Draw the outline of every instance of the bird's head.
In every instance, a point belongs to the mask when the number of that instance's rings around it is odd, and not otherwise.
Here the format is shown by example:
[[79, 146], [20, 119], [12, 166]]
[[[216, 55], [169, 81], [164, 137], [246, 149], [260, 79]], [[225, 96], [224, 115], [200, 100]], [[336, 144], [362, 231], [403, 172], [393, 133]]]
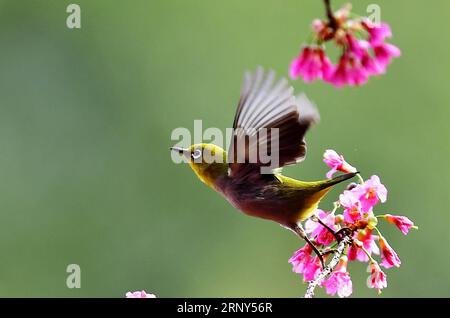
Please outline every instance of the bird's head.
[[194, 171], [201, 181], [212, 187], [214, 187], [217, 178], [226, 174], [228, 170], [227, 157], [226, 151], [220, 147], [213, 144], [200, 143], [202, 144], [194, 144], [187, 148], [175, 147], [170, 147], [171, 151], [174, 151], [185, 157], [193, 171]]

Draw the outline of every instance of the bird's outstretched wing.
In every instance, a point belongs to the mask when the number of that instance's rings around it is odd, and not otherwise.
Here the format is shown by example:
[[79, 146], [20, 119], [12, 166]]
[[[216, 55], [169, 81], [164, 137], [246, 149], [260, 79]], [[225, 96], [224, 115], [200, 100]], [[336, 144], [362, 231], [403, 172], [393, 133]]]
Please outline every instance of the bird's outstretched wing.
[[278, 149], [277, 153], [278, 157], [276, 168], [302, 161], [306, 154], [306, 145], [304, 136], [309, 127], [319, 121], [319, 114], [316, 108], [303, 93], [294, 97], [293, 89], [284, 77], [275, 82], [275, 71], [264, 72], [263, 68], [259, 67], [254, 73], [246, 72], [236, 113], [233, 126], [234, 130], [228, 153], [230, 175], [244, 174], [258, 172], [262, 166], [273, 166], [273, 162], [267, 163], [267, 156], [263, 160], [259, 152], [265, 153], [270, 157], [275, 154], [271, 152], [272, 143]]

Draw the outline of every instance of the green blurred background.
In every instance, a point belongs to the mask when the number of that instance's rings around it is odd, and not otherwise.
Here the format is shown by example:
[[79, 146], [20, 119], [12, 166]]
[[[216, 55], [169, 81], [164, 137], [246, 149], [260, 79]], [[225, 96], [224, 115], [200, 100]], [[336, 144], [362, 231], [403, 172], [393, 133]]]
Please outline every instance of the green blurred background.
[[[280, 74], [287, 75], [288, 65], [306, 38], [312, 18], [324, 16], [323, 2], [316, 0], [258, 0], [76, 1], [81, 7], [82, 29], [73, 31], [66, 27], [66, 7], [71, 1], [10, 1], [0, 1], [0, 246], [0, 296], [123, 297], [126, 291], [144, 289], [163, 297], [299, 297], [306, 289], [300, 277], [292, 272], [287, 260], [302, 243], [293, 235], [274, 223], [248, 217], [234, 210], [226, 201], [198, 181], [188, 167], [173, 164], [168, 150], [172, 130], [177, 127], [193, 128], [194, 119], [202, 119], [204, 127], [230, 127], [239, 93], [243, 71], [261, 65], [274, 68]], [[403, 261], [401, 268], [387, 270], [389, 287], [381, 296], [419, 297], [450, 296], [448, 210], [446, 201], [450, 193], [448, 160], [450, 156], [448, 123], [450, 99], [448, 79], [450, 45], [448, 41], [450, 1], [380, 1], [382, 20], [390, 22], [394, 33], [393, 42], [402, 49], [403, 56], [392, 63], [387, 75], [373, 79], [364, 87], [339, 89], [320, 83], [306, 85], [299, 81], [292, 83], [297, 91], [304, 90], [320, 109], [323, 121], [308, 135], [309, 153], [305, 163], [285, 169], [287, 175], [309, 180], [322, 178], [327, 170], [321, 159], [324, 149], [333, 148], [340, 152], [367, 177], [377, 173], [389, 190], [389, 201], [377, 211], [410, 216], [421, 228], [405, 237], [391, 225], [381, 225], [382, 230]], [[366, 264], [351, 263], [355, 297], [373, 297], [377, 292], [366, 287]], [[81, 265], [81, 289], [66, 288], [66, 266], [72, 263]], [[321, 207], [329, 209], [341, 188], [332, 191]], [[356, 1], [354, 10], [363, 15], [370, 1]], [[331, 1], [335, 9], [345, 1]]]

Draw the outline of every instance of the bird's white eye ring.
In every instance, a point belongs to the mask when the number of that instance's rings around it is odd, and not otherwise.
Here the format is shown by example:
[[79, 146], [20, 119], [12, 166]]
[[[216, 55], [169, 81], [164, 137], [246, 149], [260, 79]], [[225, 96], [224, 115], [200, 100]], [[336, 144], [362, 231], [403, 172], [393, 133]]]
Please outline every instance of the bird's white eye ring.
[[193, 159], [197, 159], [201, 157], [202, 153], [201, 150], [198, 149], [194, 151], [191, 156], [192, 156]]

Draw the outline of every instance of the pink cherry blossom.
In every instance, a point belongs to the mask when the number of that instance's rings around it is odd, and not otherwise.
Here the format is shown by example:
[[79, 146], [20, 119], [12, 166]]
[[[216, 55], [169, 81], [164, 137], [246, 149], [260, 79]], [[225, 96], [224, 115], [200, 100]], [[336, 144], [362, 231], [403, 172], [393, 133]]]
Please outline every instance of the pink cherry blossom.
[[331, 295], [335, 295], [337, 293], [340, 298], [349, 297], [352, 293], [352, 282], [349, 273], [347, 272], [334, 271], [327, 280], [324, 284], [325, 285], [327, 294]]
[[344, 221], [348, 223], [353, 223], [361, 219], [362, 218], [361, 205], [359, 198], [352, 189], [350, 192], [349, 190], [345, 190], [339, 197], [339, 201], [341, 205], [345, 209], [343, 214], [344, 216]]
[[[348, 86], [357, 86], [365, 84], [371, 76], [379, 75], [385, 73], [388, 66], [393, 58], [400, 56], [401, 52], [397, 47], [385, 41], [393, 35], [390, 26], [384, 22], [375, 24], [366, 18], [352, 18], [350, 6], [345, 6], [333, 14], [335, 19], [329, 18], [325, 20], [315, 19], [311, 26], [312, 35], [311, 40], [312, 44], [304, 48], [299, 56], [292, 61], [290, 68], [291, 77], [295, 79], [301, 76], [305, 82], [310, 82], [316, 79], [320, 79], [337, 87]], [[332, 41], [341, 50], [341, 54], [336, 65], [331, 62], [325, 51], [325, 44]]]
[[[364, 182], [360, 176], [360, 184], [352, 183], [348, 185], [346, 190], [339, 196], [339, 201], [334, 203], [335, 207], [331, 213], [316, 208], [315, 215], [322, 223], [314, 221], [315, 218], [305, 221], [305, 232], [325, 258], [334, 255], [341, 258], [337, 266], [335, 260], [327, 264], [329, 272], [322, 272], [322, 265], [318, 256], [313, 253], [313, 248], [308, 244], [296, 252], [289, 261], [293, 266], [293, 272], [303, 274], [303, 282], [310, 282], [306, 297], [311, 296], [311, 290], [316, 286], [324, 287], [328, 294], [346, 298], [352, 294], [352, 282], [346, 267], [349, 261], [369, 262], [368, 271], [370, 275], [367, 280], [367, 287], [377, 289], [379, 293], [387, 286], [387, 278], [381, 267], [387, 268], [400, 267], [401, 261], [397, 254], [382, 235], [378, 226], [380, 218], [384, 218], [388, 222], [393, 223], [406, 235], [411, 228], [417, 228], [411, 220], [404, 216], [393, 215], [389, 214], [375, 216], [373, 208], [377, 203], [387, 201], [387, 189], [381, 182], [378, 176], [374, 175]], [[343, 156], [338, 154], [333, 150], [327, 150], [324, 154], [324, 162], [332, 168], [331, 175], [337, 171], [348, 172], [357, 170], [346, 162]], [[337, 244], [334, 236], [326, 227], [334, 231], [343, 230], [338, 234], [351, 235], [351, 240], [341, 241]], [[328, 278], [322, 274], [329, 273]], [[347, 243], [345, 247], [339, 243]], [[375, 230], [379, 235], [373, 235]], [[380, 263], [375, 259], [381, 258]]]
[[[347, 33], [346, 38], [348, 47], [346, 52], [341, 56], [339, 63], [347, 63], [347, 65], [342, 67], [347, 67], [347, 79], [345, 84], [358, 86], [366, 83], [368, 79], [371, 74], [376, 68], [369, 63], [370, 56], [369, 52], [370, 46], [369, 42], [364, 40], [360, 40], [356, 39], [352, 34]], [[362, 63], [364, 59], [365, 63]]]
[[[356, 233], [354, 239], [358, 240], [369, 254], [370, 255], [374, 254], [378, 255], [380, 251], [376, 243], [378, 236], [373, 235], [372, 230], [367, 229], [361, 230]], [[349, 261], [356, 260], [362, 262], [366, 262], [370, 260], [365, 251], [360, 247], [355, 244], [349, 245], [348, 256]]]
[[322, 265], [321, 267], [320, 259], [316, 256], [312, 258], [312, 259], [305, 267], [303, 273], [303, 279], [305, 282], [313, 280], [317, 277], [322, 270]]
[[[371, 43], [365, 40], [357, 39], [352, 36], [348, 36], [347, 39], [349, 47], [349, 50], [353, 56], [357, 59], [357, 62], [353, 62], [360, 68], [360, 72], [364, 75], [361, 80], [368, 80], [369, 75], [379, 75], [384, 73], [386, 69], [386, 64], [382, 63], [380, 64], [376, 59], [372, 57], [370, 53], [370, 49], [372, 48]], [[359, 85], [357, 81], [355, 81], [355, 85]]]
[[352, 282], [349, 274], [347, 271], [347, 259], [344, 255], [341, 259], [338, 265], [335, 270], [323, 284], [325, 286], [327, 294], [332, 295], [338, 294], [339, 298], [348, 297], [352, 294]]
[[400, 49], [393, 45], [388, 43], [381, 43], [374, 46], [373, 47], [375, 58], [376, 63], [377, 63], [382, 70], [386, 69], [387, 67], [391, 62], [393, 58], [401, 56], [401, 52]]
[[368, 73], [372, 75], [380, 75], [385, 73], [386, 71], [386, 65], [382, 65], [377, 62], [370, 54], [365, 54], [365, 55], [361, 57], [361, 61], [360, 62], [361, 64]]
[[329, 77], [328, 82], [332, 84], [337, 87], [341, 87], [345, 85], [347, 85], [350, 76], [349, 63], [350, 58], [348, 54], [343, 54], [340, 59], [338, 64], [331, 76]]
[[387, 199], [387, 190], [385, 186], [381, 183], [379, 177], [374, 175], [362, 185], [359, 185], [352, 190], [353, 193], [358, 196], [360, 201], [361, 205], [362, 212], [369, 212], [380, 200], [383, 204]]
[[371, 262], [369, 266], [367, 271], [371, 274], [370, 275], [367, 280], [367, 285], [369, 288], [373, 288], [377, 289], [380, 294], [382, 289], [387, 287], [387, 278], [384, 272], [383, 272], [378, 264], [374, 262]]
[[[320, 244], [327, 245], [331, 243], [335, 239], [332, 233], [319, 223], [312, 220], [308, 220], [305, 224], [305, 231], [313, 238], [315, 238], [316, 242]], [[332, 213], [328, 213], [318, 209], [316, 212], [316, 216], [323, 222], [333, 230], [336, 231], [337, 229], [335, 225], [336, 216]]]
[[395, 251], [391, 247], [386, 240], [382, 237], [379, 238], [379, 242], [381, 249], [381, 253], [382, 261], [381, 265], [386, 268], [390, 268], [395, 266], [399, 267], [401, 263], [401, 261]]
[[327, 149], [324, 153], [323, 157], [324, 159], [323, 160], [331, 169], [326, 175], [327, 178], [332, 178], [333, 174], [338, 171], [344, 172], [346, 173], [357, 172], [356, 168], [355, 168], [345, 161], [344, 156], [340, 155], [335, 151], [331, 149]]
[[401, 230], [404, 235], [407, 235], [410, 229], [413, 228], [417, 228], [411, 220], [405, 216], [400, 216], [388, 214], [387, 213], [384, 217], [386, 221], [387, 221], [395, 225]]
[[304, 271], [306, 266], [311, 262], [313, 258], [311, 255], [312, 249], [310, 245], [308, 244], [307, 243], [304, 247], [296, 251], [292, 257], [290, 258], [288, 262], [292, 264], [293, 268], [292, 270], [296, 273], [303, 273]]
[[348, 51], [352, 53], [355, 57], [360, 58], [367, 55], [371, 47], [369, 42], [365, 40], [355, 38], [354, 36], [348, 33], [346, 35], [346, 39], [348, 47]]
[[150, 293], [146, 293], [145, 290], [143, 290], [141, 291], [127, 292], [126, 294], [126, 298], [156, 298], [156, 295]]
[[322, 48], [318, 46], [311, 47], [309, 46], [305, 46], [299, 56], [292, 61], [290, 68], [290, 76], [295, 79], [301, 76], [305, 82], [310, 82], [316, 79], [322, 79], [327, 78], [332, 73], [334, 68], [332, 64]]
[[376, 45], [384, 42], [386, 38], [388, 38], [392, 37], [392, 32], [390, 27], [389, 24], [385, 23], [374, 23], [367, 19], [362, 22], [363, 26], [369, 34], [369, 41], [372, 45]]
[[[366, 83], [371, 75], [378, 75], [384, 73], [392, 58], [400, 55], [400, 51], [393, 45], [384, 43], [380, 40], [386, 38], [390, 30], [387, 25], [383, 24], [381, 28], [373, 27], [369, 28], [373, 34], [368, 41], [363, 39], [357, 39], [352, 33], [347, 32], [341, 41], [346, 44], [344, 51], [340, 58], [337, 66], [332, 74], [324, 79], [337, 87], [341, 87], [345, 85], [358, 86]], [[370, 50], [374, 50], [375, 59], [370, 55]]]
[[341, 87], [347, 85], [353, 86], [357, 86], [365, 84], [371, 75], [368, 71], [367, 66], [362, 63], [362, 59], [356, 56], [350, 52], [345, 52], [340, 58], [338, 64], [333, 73], [329, 76], [327, 81], [332, 84], [336, 87]]
[[311, 256], [312, 249], [310, 245], [306, 244], [304, 247], [295, 252], [293, 256], [289, 259], [289, 263], [291, 263], [293, 267], [293, 271], [296, 273], [303, 274], [304, 281], [308, 281], [312, 280], [319, 274], [321, 270], [321, 266], [319, 258]]
[[[356, 86], [365, 84], [371, 75], [379, 75], [385, 73], [387, 67], [394, 57], [398, 57], [402, 54], [397, 47], [391, 44], [379, 42], [371, 42], [361, 39], [357, 39], [348, 33], [346, 37], [347, 46], [339, 59], [338, 65], [334, 68], [334, 72], [330, 73], [331, 74], [323, 79], [337, 87], [341, 87], [345, 85]], [[370, 51], [373, 50], [373, 58]]]

